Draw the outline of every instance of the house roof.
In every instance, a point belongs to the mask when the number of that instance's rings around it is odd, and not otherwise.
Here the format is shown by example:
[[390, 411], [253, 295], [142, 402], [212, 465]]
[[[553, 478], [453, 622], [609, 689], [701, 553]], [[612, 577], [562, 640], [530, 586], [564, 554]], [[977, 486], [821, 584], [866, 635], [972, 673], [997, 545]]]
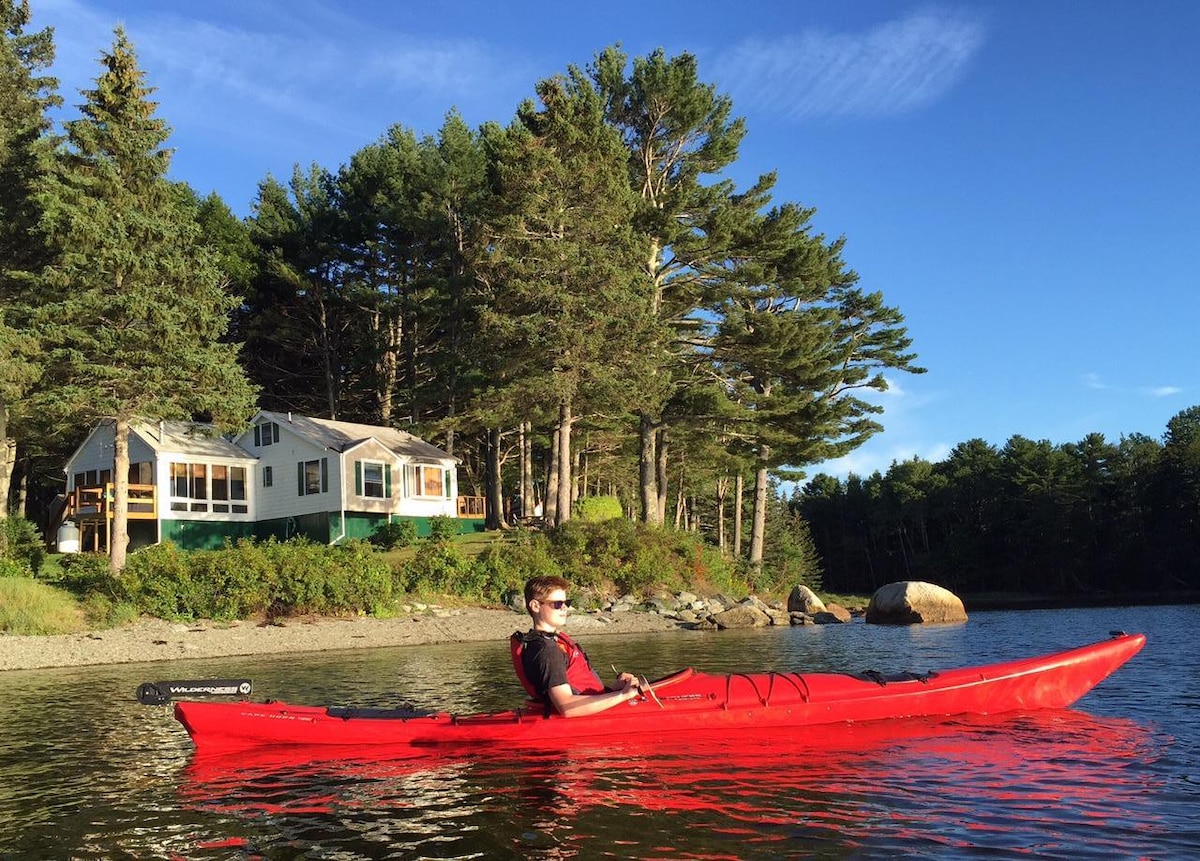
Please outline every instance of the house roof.
[[252, 462], [255, 458], [244, 449], [220, 435], [211, 424], [183, 421], [164, 421], [160, 422], [133, 422], [130, 429], [157, 453], [177, 453]]
[[309, 417], [286, 413], [261, 411], [258, 420], [274, 421], [282, 427], [286, 427], [316, 443], [335, 451], [344, 452], [373, 438], [396, 455], [415, 459], [439, 461], [458, 460], [441, 449], [412, 434], [399, 429], [382, 426], [361, 424]]

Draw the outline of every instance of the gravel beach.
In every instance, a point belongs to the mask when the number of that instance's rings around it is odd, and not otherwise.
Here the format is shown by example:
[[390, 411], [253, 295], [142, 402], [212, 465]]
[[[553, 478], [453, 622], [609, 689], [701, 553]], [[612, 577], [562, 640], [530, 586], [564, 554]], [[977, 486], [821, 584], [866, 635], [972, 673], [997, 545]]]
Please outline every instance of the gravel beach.
[[[22, 636], [0, 635], [0, 671], [104, 664], [152, 662], [183, 658], [200, 658], [287, 653], [490, 640], [502, 641], [515, 630], [529, 628], [529, 617], [506, 609], [472, 607], [451, 609], [436, 608], [388, 620], [368, 617], [342, 618], [292, 618], [269, 623], [250, 621], [177, 623], [147, 619], [120, 628], [55, 636]], [[571, 614], [566, 630], [590, 637], [606, 633], [621, 634], [679, 630], [680, 623], [653, 613], [615, 612], [599, 614]]]

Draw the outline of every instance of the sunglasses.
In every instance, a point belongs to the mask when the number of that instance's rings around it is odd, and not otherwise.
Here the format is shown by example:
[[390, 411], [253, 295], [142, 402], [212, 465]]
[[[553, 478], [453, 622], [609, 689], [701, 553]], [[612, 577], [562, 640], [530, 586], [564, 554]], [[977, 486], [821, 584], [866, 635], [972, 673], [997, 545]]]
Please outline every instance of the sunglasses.
[[567, 600], [561, 600], [549, 601], [543, 600], [539, 602], [545, 606], [560, 610], [567, 608], [570, 602]]

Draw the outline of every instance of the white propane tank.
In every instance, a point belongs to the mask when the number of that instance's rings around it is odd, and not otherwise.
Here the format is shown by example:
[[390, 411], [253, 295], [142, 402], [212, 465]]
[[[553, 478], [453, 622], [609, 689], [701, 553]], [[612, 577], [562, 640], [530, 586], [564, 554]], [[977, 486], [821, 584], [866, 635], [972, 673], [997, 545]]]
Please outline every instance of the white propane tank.
[[59, 553], [76, 553], [80, 552], [80, 534], [79, 529], [73, 521], [64, 521], [58, 530], [56, 542]]

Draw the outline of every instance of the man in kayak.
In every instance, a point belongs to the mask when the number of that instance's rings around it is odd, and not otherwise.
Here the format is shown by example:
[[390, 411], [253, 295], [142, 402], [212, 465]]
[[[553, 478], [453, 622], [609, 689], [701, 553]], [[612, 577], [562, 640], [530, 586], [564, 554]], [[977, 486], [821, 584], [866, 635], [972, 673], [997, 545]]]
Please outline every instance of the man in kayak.
[[525, 634], [513, 633], [511, 643], [514, 668], [529, 695], [567, 718], [595, 714], [639, 696], [638, 679], [629, 673], [621, 673], [612, 687], [606, 687], [592, 667], [582, 649], [560, 629], [566, 622], [568, 581], [559, 576], [541, 576], [530, 579], [525, 585], [524, 593], [526, 608], [533, 621], [533, 628]]

